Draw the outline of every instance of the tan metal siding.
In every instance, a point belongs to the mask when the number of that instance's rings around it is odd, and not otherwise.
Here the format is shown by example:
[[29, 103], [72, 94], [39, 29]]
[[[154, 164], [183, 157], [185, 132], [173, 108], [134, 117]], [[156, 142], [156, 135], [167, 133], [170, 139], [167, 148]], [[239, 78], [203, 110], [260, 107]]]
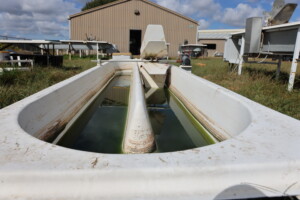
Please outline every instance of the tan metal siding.
[[[101, 40], [116, 44], [121, 52], [129, 52], [129, 32], [131, 29], [136, 30], [141, 30], [143, 36], [148, 24], [159, 24], [163, 25], [167, 42], [170, 43], [170, 56], [176, 57], [179, 44], [182, 44], [185, 39], [189, 41], [189, 43], [196, 43], [197, 24], [174, 14], [166, 11], [140, 0], [134, 0], [122, 3], [86, 14], [71, 18], [71, 40], [86, 40], [86, 34], [96, 36], [96, 40]], [[140, 16], [136, 16], [134, 12], [136, 9], [140, 11]]]
[[198, 41], [200, 42], [198, 43], [205, 44], [216, 44], [216, 49], [214, 50], [207, 50], [208, 54], [209, 57], [214, 56], [215, 52], [224, 53], [225, 44], [225, 40], [221, 39], [210, 39], [204, 40], [206, 39], [202, 39]]

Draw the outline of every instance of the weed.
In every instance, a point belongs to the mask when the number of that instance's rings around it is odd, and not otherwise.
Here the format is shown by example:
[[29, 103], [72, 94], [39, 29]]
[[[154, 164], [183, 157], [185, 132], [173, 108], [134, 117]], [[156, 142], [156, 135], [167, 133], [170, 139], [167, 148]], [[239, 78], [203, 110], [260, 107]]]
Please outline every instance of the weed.
[[0, 84], [9, 86], [12, 85], [16, 84], [17, 81], [20, 74], [20, 71], [15, 70], [9, 71], [5, 71], [5, 69], [0, 77]]
[[[192, 72], [197, 75], [242, 95], [259, 103], [285, 114], [300, 120], [300, 72], [298, 71], [296, 75], [295, 88], [293, 92], [288, 92], [287, 88], [290, 66], [290, 62], [283, 62], [281, 75], [279, 81], [275, 81], [276, 65], [249, 64], [245, 64], [242, 75], [238, 76], [236, 71], [228, 71], [228, 64], [224, 62], [219, 58], [204, 58], [192, 60]], [[20, 71], [4, 72], [0, 77], [0, 109], [22, 99], [54, 84], [70, 77], [94, 66], [96, 64], [91, 62], [89, 58], [80, 59], [76, 57], [71, 60], [65, 59], [63, 68], [55, 68], [51, 67], [43, 68], [34, 66], [33, 71]]]
[[[219, 58], [207, 58], [203, 59], [196, 59], [192, 61], [193, 69], [192, 67], [192, 72], [197, 75], [231, 90], [270, 108], [300, 120], [300, 71], [297, 72], [296, 77], [295, 86], [293, 92], [288, 92], [287, 88], [288, 79], [291, 62], [283, 62], [281, 72], [280, 78], [277, 82], [275, 79], [276, 69], [276, 65], [250, 64], [245, 64], [243, 68], [243, 72], [241, 76], [238, 76], [236, 71], [228, 71], [228, 64]], [[200, 66], [196, 63], [202, 63], [206, 66]]]
[[0, 109], [24, 98], [33, 94], [54, 84], [64, 80], [96, 65], [89, 60], [91, 59], [75, 59], [70, 60], [66, 59], [64, 61], [64, 65], [62, 68], [48, 67], [44, 67], [34, 66], [33, 71], [19, 71], [15, 70], [11, 71], [4, 71], [0, 76]]

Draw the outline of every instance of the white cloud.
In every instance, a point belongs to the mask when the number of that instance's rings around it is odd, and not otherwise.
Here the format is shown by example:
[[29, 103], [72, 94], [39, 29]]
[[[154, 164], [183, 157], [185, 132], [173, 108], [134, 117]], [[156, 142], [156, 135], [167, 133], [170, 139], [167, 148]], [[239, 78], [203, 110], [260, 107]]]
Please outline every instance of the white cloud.
[[78, 2], [84, 4], [91, 1], [93, 0], [75, 0]]
[[207, 29], [210, 25], [210, 23], [204, 19], [201, 19], [198, 21], [199, 25], [199, 29], [202, 30]]
[[36, 27], [35, 24], [32, 23], [32, 16], [26, 15], [14, 15], [7, 13], [2, 13], [4, 14], [0, 14], [0, 21], [1, 31], [5, 31], [7, 33], [20, 33], [18, 32], [25, 33], [29, 33], [33, 31], [35, 31]]
[[220, 12], [221, 8], [221, 5], [217, 3], [213, 0], [201, 0], [203, 1], [195, 0], [172, 0], [174, 1], [166, 0], [156, 0], [156, 1], [159, 5], [163, 6], [187, 16], [192, 17], [190, 16], [205, 17], [203, 16], [208, 17], [213, 16], [216, 12]]
[[[87, 2], [92, 0], [8, 0], [2, 1], [0, 8], [0, 35], [6, 34], [14, 36], [15, 35], [19, 35], [25, 37], [24, 35], [31, 35], [40, 36], [40, 39], [68, 39], [68, 16], [75, 13], [79, 12], [82, 6]], [[274, 0], [243, 0], [240, 2], [248, 2], [239, 4], [233, 8], [222, 8], [219, 0], [151, 0], [163, 6], [199, 21], [200, 25], [200, 29], [206, 29], [213, 23], [217, 22], [236, 27], [244, 27], [246, 18], [256, 16], [263, 16], [264, 9], [259, 5], [271, 4]], [[300, 0], [286, 0], [287, 3], [300, 3]], [[299, 16], [296, 16], [294, 20], [300, 21]]]
[[[209, 27], [209, 22], [203, 18], [211, 19], [208, 21], [215, 21], [223, 23], [231, 26], [240, 27], [244, 27], [245, 25], [246, 18], [263, 16], [264, 9], [260, 6], [255, 6], [252, 4], [240, 3], [234, 8], [222, 8], [222, 6], [214, 0], [172, 0], [174, 1], [166, 0], [156, 0], [156, 3], [189, 17], [201, 19], [199, 22], [202, 23], [202, 27], [200, 26], [201, 29]], [[245, 0], [248, 2], [254, 3], [260, 0]], [[288, 0], [291, 1], [300, 1], [300, 0]]]
[[[263, 3], [268, 4], [272, 6], [275, 0], [246, 0], [246, 2], [255, 3]], [[285, 0], [285, 3], [300, 3], [300, 0]]]
[[68, 16], [75, 13], [79, 11], [75, 3], [64, 1], [66, 0], [50, 0], [46, 1], [42, 0], [15, 0], [13, 1], [5, 1], [1, 2], [0, 15], [0, 34], [6, 34], [11, 36], [18, 35], [25, 37], [25, 35], [34, 35], [41, 38], [38, 39], [67, 39], [69, 34], [68, 33]]
[[20, 0], [17, 0], [13, 1], [5, 1], [1, 2], [0, 11], [1, 12], [5, 12], [17, 14], [17, 13], [20, 14], [24, 12], [21, 7]]
[[285, 0], [286, 3], [296, 3], [300, 4], [300, 0]]
[[205, 17], [203, 16], [208, 17], [214, 16], [217, 13], [221, 12], [221, 8], [222, 9], [221, 5], [217, 3], [214, 0], [200, 1], [195, 0], [197, 1], [192, 1], [192, 5], [195, 10], [193, 11], [198, 15], [196, 16]]
[[263, 16], [263, 13], [264, 9], [259, 6], [260, 7], [251, 7], [250, 5], [241, 3], [239, 4], [238, 4], [236, 8], [226, 8], [222, 14], [217, 16], [215, 19], [219, 20], [224, 23], [233, 26], [240, 27], [244, 27], [246, 19], [250, 17], [256, 17]]
[[171, 4], [169, 0], [156, 0], [156, 3], [164, 7], [171, 9], [171, 10], [179, 12], [180, 8], [180, 2], [178, 1], [172, 1], [172, 2]]

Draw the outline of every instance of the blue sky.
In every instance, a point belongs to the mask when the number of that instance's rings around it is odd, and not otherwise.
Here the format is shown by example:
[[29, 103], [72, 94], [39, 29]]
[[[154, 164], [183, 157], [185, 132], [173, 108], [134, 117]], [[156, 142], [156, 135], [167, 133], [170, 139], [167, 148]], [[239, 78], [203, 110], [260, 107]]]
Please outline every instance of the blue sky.
[[[81, 9], [88, 0], [12, 0], [1, 2], [0, 13], [0, 35], [5, 35], [33, 39], [69, 39], [69, 33], [68, 16], [75, 13], [80, 12]], [[271, 11], [273, 0], [229, 0], [152, 0], [152, 1], [198, 21], [200, 25], [200, 29], [228, 29], [243, 28], [245, 23], [245, 18], [256, 16], [263, 16], [263, 11]], [[300, 21], [300, 0], [285, 0], [289, 3], [298, 3], [299, 5], [290, 22]]]

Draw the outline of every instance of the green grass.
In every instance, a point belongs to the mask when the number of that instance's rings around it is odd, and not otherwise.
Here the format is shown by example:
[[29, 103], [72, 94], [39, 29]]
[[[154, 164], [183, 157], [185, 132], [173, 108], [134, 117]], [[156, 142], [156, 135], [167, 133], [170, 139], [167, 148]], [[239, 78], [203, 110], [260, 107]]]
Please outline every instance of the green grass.
[[[248, 64], [244, 64], [242, 76], [238, 76], [236, 71], [229, 71], [228, 64], [219, 58], [208, 58], [204, 59], [197, 59], [192, 61], [193, 69], [192, 67], [192, 72], [197, 75], [231, 90], [270, 108], [300, 120], [300, 68], [296, 74], [295, 87], [293, 92], [288, 92], [287, 87], [291, 62], [283, 62], [282, 67], [282, 71], [279, 81], [275, 80], [276, 65]], [[198, 63], [206, 64], [204, 66], [199, 66]]]
[[63, 68], [45, 67], [41, 67], [35, 66], [32, 71], [10, 71], [4, 72], [0, 77], [0, 109], [35, 93], [54, 84], [66, 79], [79, 73], [96, 65], [95, 63], [90, 62], [90, 58], [81, 59], [77, 58], [73, 58], [73, 60], [64, 59], [64, 64]]
[[[300, 68], [296, 74], [295, 88], [292, 93], [287, 91], [287, 85], [291, 62], [283, 62], [282, 71], [279, 82], [275, 80], [276, 65], [246, 64], [244, 66], [242, 76], [238, 76], [236, 71], [228, 71], [228, 64], [224, 62], [219, 58], [206, 58], [204, 59], [196, 59], [192, 61], [193, 69], [192, 68], [193, 73], [199, 76], [238, 93], [246, 97], [266, 106], [300, 120]], [[0, 108], [2, 108], [50, 86], [56, 83], [66, 79], [94, 66], [96, 65], [89, 60], [94, 59], [90, 57], [82, 59], [75, 57], [70, 61], [65, 56], [63, 68], [56, 68], [50, 67], [46, 68], [42, 67], [34, 67], [33, 71], [20, 71], [4, 72], [0, 77]], [[199, 66], [198, 63], [206, 64], [204, 66]]]

